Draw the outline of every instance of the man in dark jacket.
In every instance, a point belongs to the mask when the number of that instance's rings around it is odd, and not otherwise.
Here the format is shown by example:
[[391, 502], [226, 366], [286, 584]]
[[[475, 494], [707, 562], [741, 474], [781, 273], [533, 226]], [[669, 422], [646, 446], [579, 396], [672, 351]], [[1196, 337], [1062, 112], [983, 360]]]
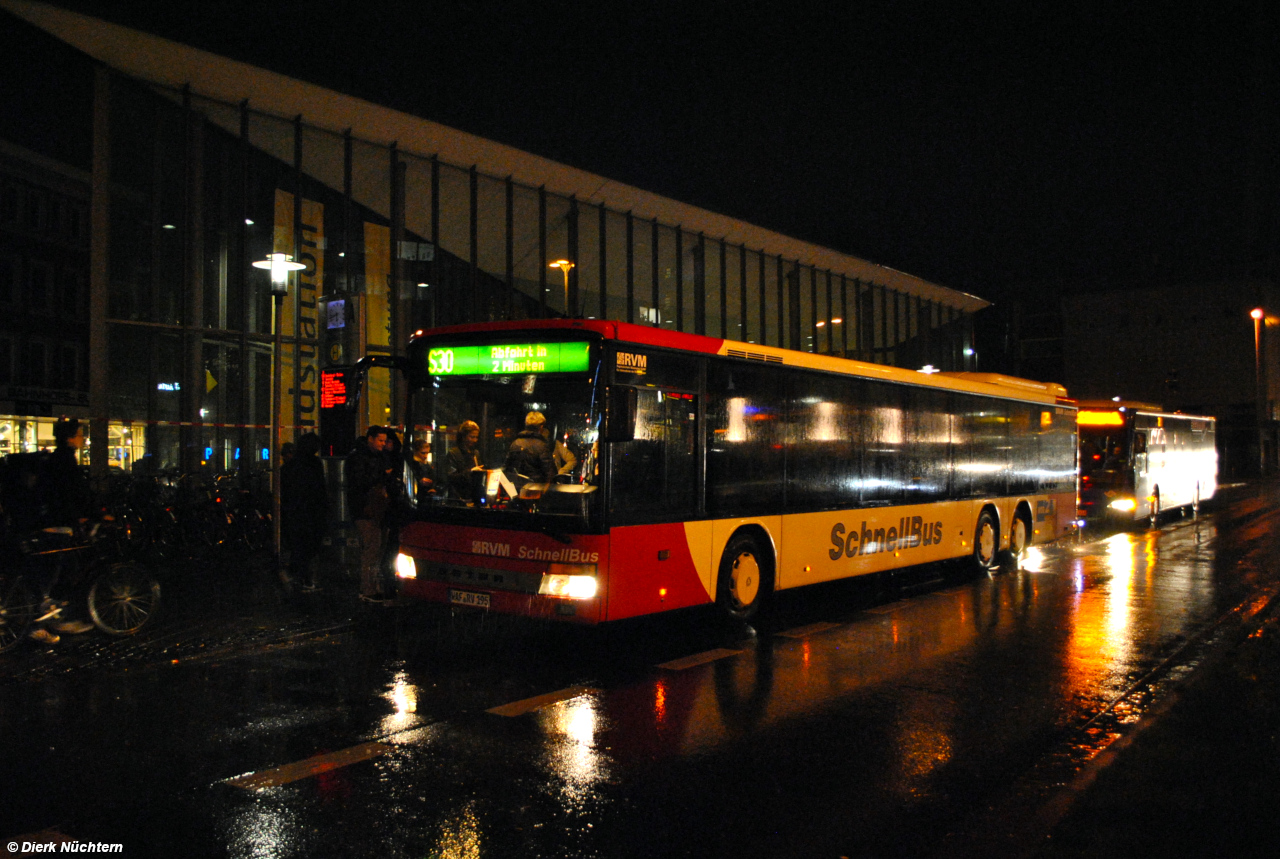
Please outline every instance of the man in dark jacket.
[[85, 444], [84, 427], [77, 419], [62, 419], [54, 424], [55, 449], [43, 465], [37, 481], [37, 493], [42, 509], [42, 525], [46, 527], [69, 527], [76, 529], [90, 517], [92, 497], [87, 477], [80, 465], [78, 457]]
[[320, 438], [314, 433], [305, 433], [298, 439], [295, 455], [281, 467], [281, 491], [282, 537], [290, 552], [289, 570], [291, 579], [300, 582], [303, 591], [312, 592], [318, 589], [313, 561], [319, 553], [328, 528], [329, 508], [323, 467], [318, 455], [321, 447]]
[[517, 436], [508, 451], [504, 469], [518, 488], [529, 482], [551, 482], [556, 478], [557, 470], [552, 454], [552, 447], [548, 440], [544, 415], [537, 411], [530, 411], [526, 417], [524, 428]]
[[361, 575], [360, 598], [369, 602], [382, 603], [388, 598], [383, 591], [382, 559], [386, 548], [387, 525], [386, 518], [389, 505], [391, 484], [394, 479], [389, 462], [384, 452], [388, 444], [388, 429], [381, 426], [370, 426], [364, 439], [360, 440], [346, 462], [347, 496], [351, 514], [361, 541]]
[[[36, 482], [36, 494], [40, 508], [40, 523], [46, 530], [66, 529], [79, 534], [92, 512], [92, 496], [87, 477], [79, 463], [79, 453], [85, 445], [84, 427], [77, 419], [63, 419], [54, 424], [55, 450], [43, 464]], [[60, 577], [61, 563], [41, 564], [41, 581], [42, 601], [36, 623], [50, 622], [58, 632], [78, 634], [89, 631], [93, 626], [82, 620], [68, 619], [62, 616], [63, 604], [51, 597]], [[35, 640], [47, 644], [57, 643], [59, 635], [39, 624], [29, 635]]]

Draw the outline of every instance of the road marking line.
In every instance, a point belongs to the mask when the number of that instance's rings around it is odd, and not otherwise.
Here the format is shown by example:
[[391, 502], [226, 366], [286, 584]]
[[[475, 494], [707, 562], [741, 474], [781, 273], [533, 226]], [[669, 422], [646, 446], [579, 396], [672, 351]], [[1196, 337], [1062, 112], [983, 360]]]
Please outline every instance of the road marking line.
[[655, 667], [670, 670], [679, 671], [740, 654], [743, 651], [720, 648], [696, 654], [659, 664]]
[[839, 624], [832, 622], [817, 622], [811, 624], [776, 633], [779, 636], [800, 639], [838, 627]]
[[370, 742], [334, 752], [319, 755], [279, 767], [226, 780], [227, 784], [247, 790], [257, 790], [281, 785], [377, 757], [391, 751], [391, 747], [381, 742]]
[[582, 695], [597, 692], [594, 688], [583, 686], [575, 686], [557, 691], [491, 708], [485, 711], [491, 714], [508, 717], [514, 717], [528, 713], [552, 704], [578, 697]]

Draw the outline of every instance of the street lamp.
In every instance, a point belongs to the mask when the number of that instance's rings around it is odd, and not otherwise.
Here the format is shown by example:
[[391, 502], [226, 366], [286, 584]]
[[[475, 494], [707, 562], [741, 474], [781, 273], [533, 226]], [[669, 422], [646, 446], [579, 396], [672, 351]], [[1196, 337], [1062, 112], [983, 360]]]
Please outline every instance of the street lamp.
[[[828, 354], [835, 354], [835, 348], [834, 340], [836, 336], [836, 332], [834, 326], [839, 325], [843, 322], [842, 317], [834, 317], [829, 320], [832, 329], [828, 335]], [[827, 327], [828, 320], [817, 320], [814, 324], [815, 329], [821, 329]], [[816, 351], [817, 345], [815, 340], [815, 349]]]
[[288, 277], [291, 272], [304, 269], [305, 265], [294, 261], [292, 256], [281, 252], [272, 252], [267, 255], [266, 259], [253, 262], [252, 265], [256, 268], [267, 270], [271, 272], [271, 293], [278, 300], [288, 293]]
[[281, 506], [280, 465], [279, 458], [281, 427], [279, 416], [281, 405], [282, 369], [282, 335], [280, 324], [283, 298], [288, 294], [289, 273], [305, 269], [305, 265], [294, 261], [292, 256], [284, 253], [274, 252], [268, 254], [266, 259], [252, 262], [253, 267], [270, 271], [271, 280], [270, 292], [273, 298], [272, 330], [273, 338], [272, 361], [272, 402], [270, 420], [269, 454], [271, 458], [273, 527], [274, 549], [278, 563], [281, 553]]
[[571, 315], [569, 308], [569, 271], [576, 265], [572, 262], [565, 259], [560, 259], [549, 264], [549, 268], [557, 268], [562, 271], [564, 278], [565, 309], [566, 317]]

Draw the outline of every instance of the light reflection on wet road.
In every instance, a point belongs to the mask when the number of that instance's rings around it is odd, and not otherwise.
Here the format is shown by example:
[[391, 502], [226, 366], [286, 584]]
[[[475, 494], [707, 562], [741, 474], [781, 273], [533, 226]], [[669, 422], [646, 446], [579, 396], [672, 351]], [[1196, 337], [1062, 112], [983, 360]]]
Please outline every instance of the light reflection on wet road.
[[[886, 603], [868, 583], [835, 586], [785, 598], [773, 627], [731, 628], [703, 614], [656, 619], [609, 631], [497, 625], [477, 632], [430, 610], [380, 614], [344, 635], [226, 662], [10, 682], [0, 687], [0, 730], [13, 740], [0, 776], [14, 791], [0, 821], [6, 835], [56, 826], [75, 838], [123, 842], [129, 855], [309, 856], [313, 855], [550, 856], [688, 855], [779, 856], [936, 855], [949, 833], [975, 827], [976, 812], [1021, 791], [1032, 806], [1145, 712], [1197, 657], [1203, 637], [1236, 606], [1274, 592], [1277, 546], [1273, 490], [1253, 490], [1227, 509], [1190, 522], [1034, 550], [1019, 568]], [[367, 760], [253, 792], [228, 785], [225, 780], [374, 741], [389, 748]], [[487, 709], [559, 690], [571, 696], [517, 717], [493, 715]], [[75, 780], [48, 780], [41, 773], [75, 766]]]

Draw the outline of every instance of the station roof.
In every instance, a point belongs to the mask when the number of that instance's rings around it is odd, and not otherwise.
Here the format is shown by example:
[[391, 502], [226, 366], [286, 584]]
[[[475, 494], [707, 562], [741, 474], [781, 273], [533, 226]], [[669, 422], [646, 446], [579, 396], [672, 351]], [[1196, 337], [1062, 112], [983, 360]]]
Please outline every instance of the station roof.
[[646, 191], [441, 124], [157, 36], [30, 0], [0, 0], [0, 7], [129, 77], [162, 87], [168, 96], [188, 85], [192, 93], [233, 105], [246, 100], [254, 110], [288, 119], [301, 115], [305, 123], [341, 134], [349, 129], [354, 138], [381, 145], [397, 144], [398, 149], [460, 166], [475, 166], [480, 173], [517, 182], [590, 203], [718, 239], [894, 289], [970, 313], [990, 305], [988, 301], [903, 272]]

